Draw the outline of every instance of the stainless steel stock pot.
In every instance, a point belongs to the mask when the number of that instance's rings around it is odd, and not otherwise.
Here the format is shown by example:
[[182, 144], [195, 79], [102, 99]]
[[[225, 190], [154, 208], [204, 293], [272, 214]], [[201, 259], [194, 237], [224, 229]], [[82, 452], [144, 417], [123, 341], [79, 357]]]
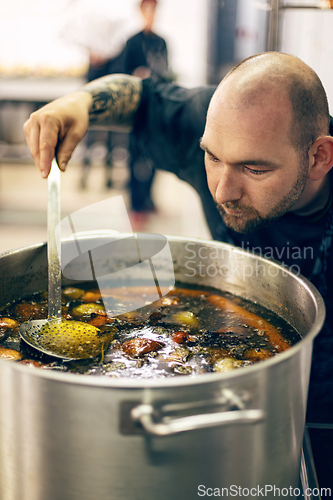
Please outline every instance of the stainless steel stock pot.
[[[31, 368], [6, 360], [0, 360], [0, 500], [190, 500], [210, 496], [261, 496], [264, 490], [266, 498], [276, 498], [278, 487], [286, 498], [294, 498], [294, 489], [298, 487], [300, 460], [313, 341], [323, 325], [325, 313], [323, 301], [316, 289], [306, 280], [290, 272], [276, 263], [223, 243], [169, 236], [168, 241], [174, 266], [176, 280], [215, 287], [256, 302], [280, 315], [299, 331], [302, 340], [287, 351], [261, 363], [230, 372], [147, 380], [120, 379], [72, 374]], [[0, 255], [0, 306], [47, 287], [46, 245], [41, 244]], [[103, 233], [81, 235], [81, 241], [91, 247], [102, 246], [108, 236]], [[114, 261], [108, 263], [109, 272], [113, 272]], [[144, 235], [153, 242], [155, 235]], [[163, 262], [159, 262], [159, 274], [163, 269]]]

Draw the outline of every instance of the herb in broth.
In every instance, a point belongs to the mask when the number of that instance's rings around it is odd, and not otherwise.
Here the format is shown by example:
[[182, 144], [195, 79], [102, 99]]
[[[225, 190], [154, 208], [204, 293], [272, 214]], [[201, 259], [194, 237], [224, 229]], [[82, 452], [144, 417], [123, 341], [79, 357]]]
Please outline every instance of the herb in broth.
[[277, 315], [255, 304], [211, 288], [200, 288], [179, 284], [164, 297], [140, 309], [125, 313], [121, 312], [123, 298], [129, 294], [144, 294], [148, 289], [140, 287], [111, 289], [108, 293], [116, 315], [110, 318], [106, 313], [99, 289], [90, 283], [77, 287], [69, 286], [62, 288], [62, 315], [64, 319], [84, 321], [98, 328], [108, 341], [98, 357], [75, 361], [60, 361], [40, 353], [20, 340], [18, 329], [23, 321], [47, 318], [47, 292], [43, 291], [9, 305], [2, 311], [0, 319], [0, 356], [21, 363], [40, 368], [113, 377], [158, 378], [179, 375], [194, 375], [207, 372], [222, 372], [237, 369], [267, 359], [284, 351], [300, 339], [296, 331]]

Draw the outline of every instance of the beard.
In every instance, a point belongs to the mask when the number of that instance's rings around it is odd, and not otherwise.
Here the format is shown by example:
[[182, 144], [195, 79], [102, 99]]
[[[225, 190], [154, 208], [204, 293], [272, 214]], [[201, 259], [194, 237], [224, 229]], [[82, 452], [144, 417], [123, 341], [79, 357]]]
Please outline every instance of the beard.
[[[280, 199], [269, 211], [265, 216], [261, 215], [257, 210], [250, 206], [242, 205], [236, 203], [228, 202], [223, 205], [216, 204], [222, 218], [226, 226], [236, 232], [244, 234], [248, 234], [265, 227], [273, 221], [278, 219], [291, 209], [293, 205], [297, 202], [304, 190], [307, 180], [308, 170], [300, 165], [297, 179], [289, 192]], [[224, 207], [229, 210], [240, 211], [241, 215], [234, 215], [226, 212]]]

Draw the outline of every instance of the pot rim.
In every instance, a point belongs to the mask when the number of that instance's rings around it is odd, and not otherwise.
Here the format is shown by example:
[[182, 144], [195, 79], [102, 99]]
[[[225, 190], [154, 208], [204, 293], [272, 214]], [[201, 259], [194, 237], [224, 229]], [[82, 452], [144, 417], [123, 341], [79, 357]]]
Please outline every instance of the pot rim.
[[[129, 377], [117, 378], [105, 376], [78, 374], [25, 366], [16, 361], [10, 361], [0, 358], [0, 363], [12, 363], [13, 368], [19, 372], [46, 379], [50, 379], [59, 382], [70, 383], [78, 385], [125, 389], [167, 388], [191, 386], [229, 381], [235, 381], [242, 377], [248, 377], [253, 376], [260, 371], [286, 361], [303, 348], [305, 343], [312, 342], [321, 329], [325, 321], [326, 311], [323, 298], [315, 287], [308, 279], [288, 268], [282, 266], [278, 261], [250, 253], [261, 262], [268, 262], [275, 267], [279, 268], [302, 284], [315, 299], [316, 309], [316, 319], [306, 336], [287, 350], [273, 357], [243, 368], [224, 372], [209, 373], [197, 375], [178, 375], [162, 378], [133, 378]], [[250, 252], [227, 243], [211, 240], [173, 235], [165, 235], [168, 241], [181, 241], [220, 247], [225, 247], [237, 254], [248, 256]], [[47, 242], [43, 242], [5, 252], [0, 255], [0, 259], [19, 252], [42, 248], [47, 246]], [[119, 233], [115, 231], [86, 231], [75, 235], [83, 238], [88, 236], [93, 237]], [[155, 233], [139, 233], [152, 235]], [[129, 233], [120, 233], [125, 236]]]

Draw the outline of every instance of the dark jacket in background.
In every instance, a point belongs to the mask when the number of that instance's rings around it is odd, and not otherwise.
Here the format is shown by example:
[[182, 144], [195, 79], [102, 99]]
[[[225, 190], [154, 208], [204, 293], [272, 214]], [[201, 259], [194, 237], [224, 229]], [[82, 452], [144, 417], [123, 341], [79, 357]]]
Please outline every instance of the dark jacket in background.
[[124, 72], [128, 74], [133, 74], [138, 67], [145, 67], [150, 69], [152, 77], [158, 77], [163, 79], [167, 76], [168, 66], [167, 46], [164, 39], [152, 32], [147, 33], [143, 31], [130, 38], [127, 42], [125, 50]]

